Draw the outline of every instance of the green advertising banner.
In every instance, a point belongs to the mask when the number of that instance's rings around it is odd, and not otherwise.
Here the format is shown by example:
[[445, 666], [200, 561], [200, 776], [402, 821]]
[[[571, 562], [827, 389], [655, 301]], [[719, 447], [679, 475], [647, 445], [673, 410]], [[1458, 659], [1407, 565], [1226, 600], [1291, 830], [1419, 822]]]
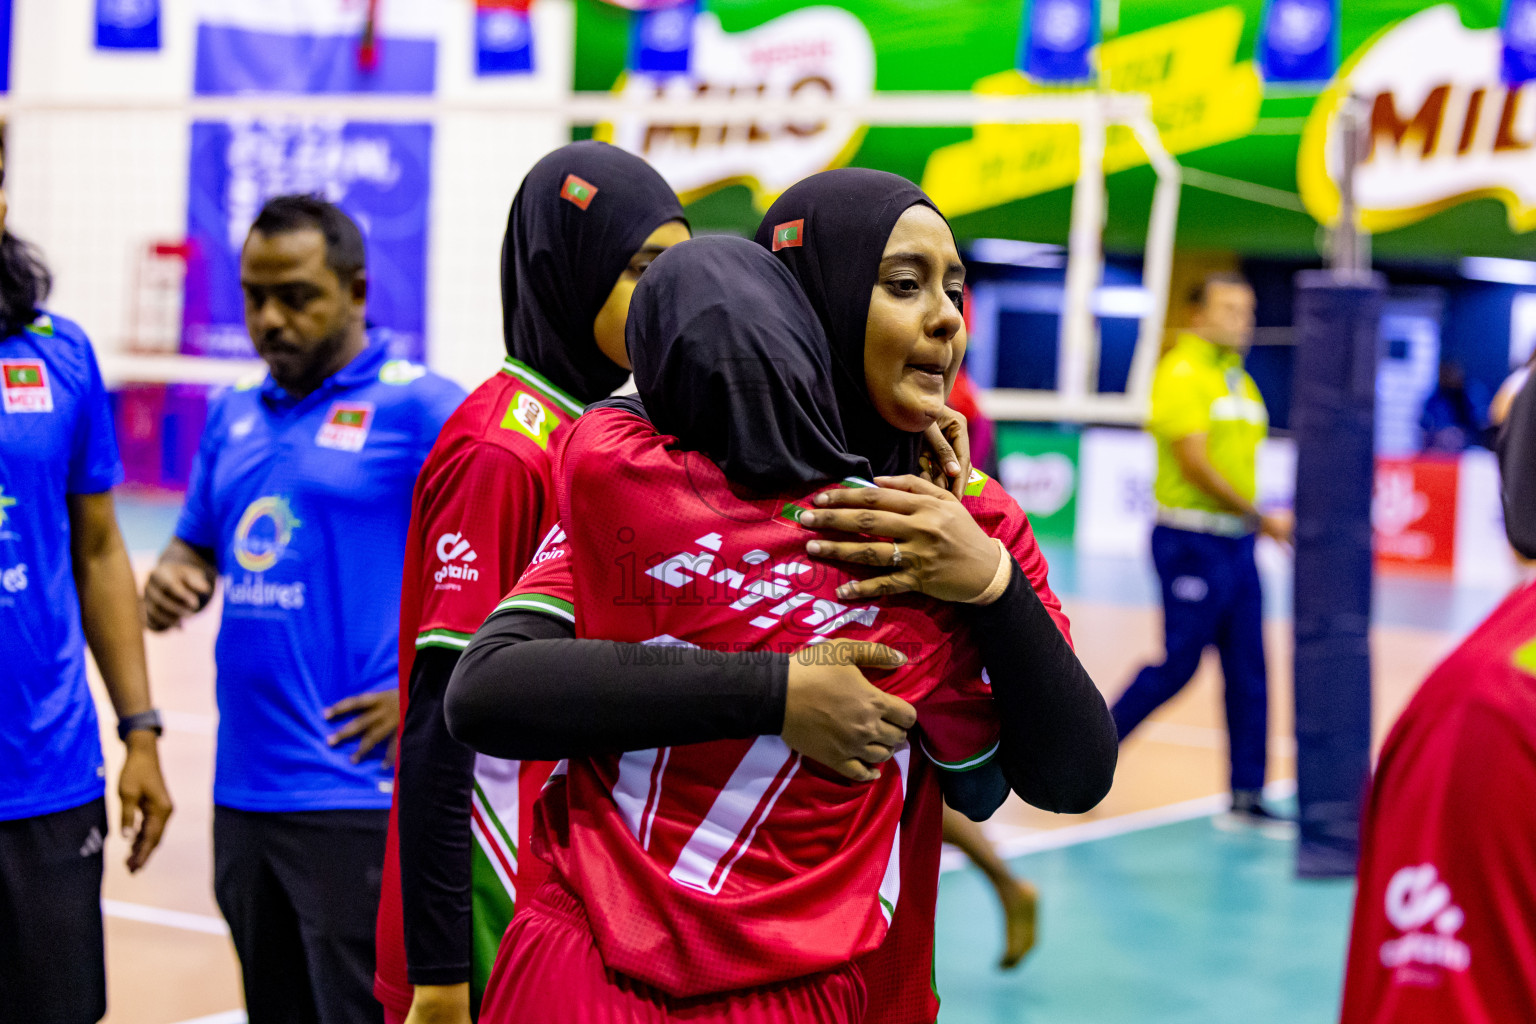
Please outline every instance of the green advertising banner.
[[1080, 455], [1080, 434], [1073, 432], [1013, 423], [999, 423], [997, 429], [999, 480], [1029, 516], [1035, 534], [1042, 540], [1068, 542], [1073, 540], [1076, 518]]
[[[1382, 256], [1532, 255], [1536, 212], [1536, 101], [1536, 85], [1508, 87], [1500, 76], [1499, 0], [1466, 0], [1429, 6], [1404, 0], [1344, 3], [1340, 22], [1342, 65], [1334, 81], [1312, 87], [1265, 85], [1253, 61], [1263, 0], [1208, 4], [1191, 0], [1102, 3], [1101, 43], [1094, 53], [1101, 88], [1147, 93], [1165, 144], [1187, 170], [1178, 233], [1180, 246], [1264, 255], [1316, 255], [1320, 231], [1338, 215], [1333, 116], [1350, 91], [1366, 98], [1373, 142], [1358, 179], [1363, 220]], [[685, 198], [695, 228], [749, 233], [772, 198], [802, 176], [841, 164], [884, 168], [921, 183], [949, 215], [961, 237], [1006, 237], [1059, 244], [1067, 238], [1071, 185], [1078, 172], [1075, 127], [1059, 125], [988, 125], [941, 128], [867, 127], [846, 118], [799, 124], [705, 123], [688, 118], [688, 100], [700, 96], [823, 94], [856, 100], [880, 91], [942, 91], [1022, 95], [1050, 91], [1016, 70], [1024, 0], [849, 0], [812, 6], [781, 0], [705, 0], [695, 27], [692, 73], [660, 84], [625, 72], [631, 14], [599, 0], [577, 0], [575, 89], [659, 94], [675, 102], [675, 117], [594, 126], [590, 131], [648, 157]], [[1108, 140], [1109, 217], [1104, 242], [1112, 252], [1142, 249], [1154, 178], [1130, 133], [1114, 128]]]

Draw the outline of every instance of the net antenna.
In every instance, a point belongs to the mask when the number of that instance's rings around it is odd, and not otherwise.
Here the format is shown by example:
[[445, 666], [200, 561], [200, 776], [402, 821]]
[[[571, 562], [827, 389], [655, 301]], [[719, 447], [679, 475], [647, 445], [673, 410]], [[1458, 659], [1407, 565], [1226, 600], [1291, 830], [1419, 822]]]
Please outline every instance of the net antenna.
[[[981, 395], [985, 412], [1000, 419], [1138, 423], [1145, 418], [1152, 374], [1161, 346], [1166, 317], [1181, 180], [1180, 167], [1161, 142], [1146, 95], [1105, 92], [992, 97], [970, 93], [883, 92], [862, 99], [835, 99], [809, 90], [789, 100], [749, 95], [691, 98], [685, 102], [607, 93], [581, 93], [554, 97], [444, 96], [415, 98], [383, 95], [159, 98], [0, 98], [0, 118], [18, 127], [34, 120], [85, 131], [97, 120], [108, 126], [131, 114], [151, 114], [184, 122], [258, 120], [299, 121], [428, 122], [474, 119], [487, 132], [521, 132], [535, 119], [585, 126], [639, 118], [674, 124], [681, 119], [703, 126], [783, 123], [804, 124], [817, 117], [885, 126], [930, 126], [1066, 124], [1078, 126], [1079, 166], [1072, 202], [1055, 390], [987, 390]], [[1146, 154], [1157, 178], [1147, 228], [1138, 336], [1125, 392], [1098, 393], [1095, 382], [1101, 341], [1094, 307], [1104, 270], [1102, 235], [1107, 208], [1104, 161], [1107, 131], [1114, 124], [1128, 128]], [[245, 361], [133, 354], [121, 343], [108, 375], [118, 379], [235, 381], [253, 368]], [[14, 154], [18, 170], [26, 166], [25, 154]], [[182, 175], [183, 166], [165, 170]]]

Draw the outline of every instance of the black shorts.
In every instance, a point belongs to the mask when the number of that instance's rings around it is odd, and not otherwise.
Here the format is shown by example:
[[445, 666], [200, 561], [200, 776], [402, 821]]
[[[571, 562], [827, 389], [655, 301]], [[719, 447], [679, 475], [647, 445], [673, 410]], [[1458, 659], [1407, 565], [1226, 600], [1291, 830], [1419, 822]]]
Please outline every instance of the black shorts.
[[40, 1024], [93, 1024], [106, 1014], [106, 981], [101, 895], [107, 822], [104, 797], [75, 808], [30, 818], [0, 821], [0, 1023], [25, 1022]]
[[214, 806], [215, 893], [241, 962], [247, 1014], [251, 1024], [382, 1024], [382, 1010], [373, 993], [376, 924], [389, 813], [388, 809], [293, 812], [249, 812]]

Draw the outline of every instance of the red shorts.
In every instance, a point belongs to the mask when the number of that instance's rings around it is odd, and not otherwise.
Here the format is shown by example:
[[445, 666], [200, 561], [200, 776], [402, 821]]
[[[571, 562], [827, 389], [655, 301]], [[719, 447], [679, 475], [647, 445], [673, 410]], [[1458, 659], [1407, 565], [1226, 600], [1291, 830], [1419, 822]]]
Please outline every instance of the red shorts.
[[525, 910], [521, 908], [503, 938], [480, 1012], [480, 1024], [727, 1024], [860, 1024], [866, 1001], [863, 979], [855, 965], [775, 985], [689, 999], [677, 999], [604, 967], [580, 902], [554, 877], [537, 889]]

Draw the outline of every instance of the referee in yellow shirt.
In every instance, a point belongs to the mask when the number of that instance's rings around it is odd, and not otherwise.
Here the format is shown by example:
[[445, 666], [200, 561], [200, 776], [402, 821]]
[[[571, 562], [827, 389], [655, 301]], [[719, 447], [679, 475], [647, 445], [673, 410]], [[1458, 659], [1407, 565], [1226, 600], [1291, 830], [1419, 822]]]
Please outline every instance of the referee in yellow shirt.
[[1190, 326], [1160, 360], [1154, 379], [1149, 429], [1157, 441], [1156, 524], [1150, 541], [1165, 610], [1165, 661], [1143, 668], [1112, 709], [1121, 740], [1155, 709], [1179, 692], [1194, 674], [1206, 646], [1216, 645], [1223, 669], [1231, 761], [1232, 812], [1217, 821], [1229, 827], [1253, 827], [1272, 837], [1294, 836], [1294, 825], [1268, 812], [1261, 800], [1267, 753], [1267, 685], [1262, 633], [1262, 597], [1254, 553], [1257, 532], [1288, 544], [1294, 523], [1289, 513], [1260, 514], [1255, 506], [1257, 448], [1267, 433], [1268, 415], [1260, 393], [1242, 363], [1254, 329], [1255, 292], [1241, 276], [1224, 273], [1210, 275], [1192, 292]]

